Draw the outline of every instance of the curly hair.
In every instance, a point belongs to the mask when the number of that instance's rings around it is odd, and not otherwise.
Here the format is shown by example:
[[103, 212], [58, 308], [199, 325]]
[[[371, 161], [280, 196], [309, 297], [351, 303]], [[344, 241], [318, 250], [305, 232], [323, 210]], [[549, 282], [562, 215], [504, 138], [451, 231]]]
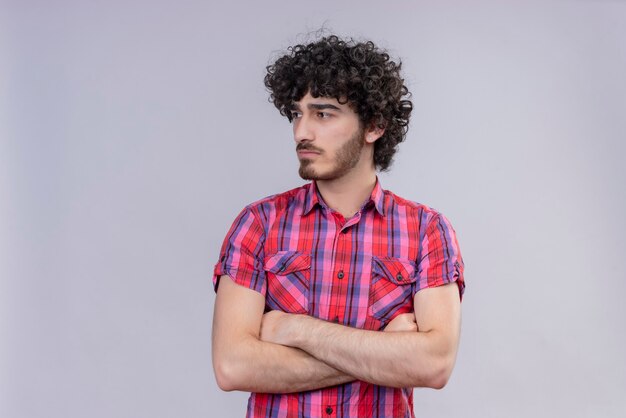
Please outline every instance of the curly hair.
[[396, 63], [390, 59], [389, 54], [375, 46], [374, 42], [356, 42], [352, 39], [345, 41], [333, 35], [305, 45], [299, 44], [288, 48], [287, 53], [268, 66], [264, 82], [270, 94], [269, 100], [273, 102], [280, 113], [291, 121], [291, 111], [293, 102], [298, 101], [309, 91], [313, 97], [331, 97], [343, 104], [347, 103], [358, 115], [362, 126], [375, 126], [385, 129], [383, 136], [375, 142], [374, 155], [374, 164], [381, 172], [389, 169], [399, 144], [405, 139], [412, 107], [409, 91], [400, 75], [401, 62]]

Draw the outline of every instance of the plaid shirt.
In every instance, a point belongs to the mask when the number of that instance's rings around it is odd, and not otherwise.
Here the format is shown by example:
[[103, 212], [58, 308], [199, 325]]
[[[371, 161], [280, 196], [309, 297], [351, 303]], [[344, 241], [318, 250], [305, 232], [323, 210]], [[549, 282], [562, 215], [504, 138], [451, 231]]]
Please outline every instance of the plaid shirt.
[[[214, 287], [221, 275], [227, 275], [238, 284], [260, 292], [266, 298], [266, 309], [303, 314], [361, 329], [382, 330], [396, 315], [413, 311], [413, 297], [419, 290], [456, 281], [462, 296], [464, 290], [463, 263], [453, 228], [445, 217], [427, 206], [407, 201], [381, 188], [378, 181], [369, 198], [358, 213], [347, 220], [340, 214], [327, 207], [313, 182], [284, 193], [263, 199], [246, 207], [236, 219], [226, 237], [214, 273]], [[250, 394], [247, 417], [413, 417], [413, 389], [384, 387], [360, 381], [306, 392], [286, 394]]]

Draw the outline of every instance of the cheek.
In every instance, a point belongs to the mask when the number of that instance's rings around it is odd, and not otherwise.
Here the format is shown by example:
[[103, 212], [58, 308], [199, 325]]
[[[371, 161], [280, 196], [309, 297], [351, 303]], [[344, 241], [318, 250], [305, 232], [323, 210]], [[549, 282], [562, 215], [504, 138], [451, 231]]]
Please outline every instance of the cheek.
[[351, 125], [346, 124], [338, 126], [328, 132], [326, 136], [329, 140], [328, 142], [332, 142], [332, 145], [337, 145], [337, 149], [342, 144], [350, 139], [354, 135], [355, 131], [351, 127]]

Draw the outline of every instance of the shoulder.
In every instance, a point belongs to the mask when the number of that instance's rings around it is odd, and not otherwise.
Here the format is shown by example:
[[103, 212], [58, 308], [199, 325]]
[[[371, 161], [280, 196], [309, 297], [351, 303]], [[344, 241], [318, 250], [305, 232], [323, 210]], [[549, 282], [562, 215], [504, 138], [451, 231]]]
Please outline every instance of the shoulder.
[[388, 190], [384, 190], [385, 200], [385, 211], [389, 213], [393, 216], [405, 216], [411, 218], [417, 218], [422, 225], [426, 225], [434, 221], [442, 219], [446, 219], [439, 211], [425, 204], [403, 198]]
[[266, 222], [277, 214], [291, 209], [296, 210], [301, 210], [304, 204], [307, 194], [309, 190], [310, 184], [306, 184], [299, 187], [280, 193], [268, 196], [248, 204], [244, 209], [244, 211], [251, 213], [261, 221]]

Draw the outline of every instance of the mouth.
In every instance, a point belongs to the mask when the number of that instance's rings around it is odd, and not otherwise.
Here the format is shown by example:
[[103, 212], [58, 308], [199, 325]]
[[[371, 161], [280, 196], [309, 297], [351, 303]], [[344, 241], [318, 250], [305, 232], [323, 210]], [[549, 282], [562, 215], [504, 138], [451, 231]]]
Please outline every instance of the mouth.
[[320, 154], [320, 153], [321, 152], [310, 149], [297, 149], [297, 154], [299, 158], [312, 158]]
[[318, 153], [313, 151], [303, 150], [299, 150], [301, 151], [297, 151], [298, 156], [301, 157], [312, 157], [320, 154]]

